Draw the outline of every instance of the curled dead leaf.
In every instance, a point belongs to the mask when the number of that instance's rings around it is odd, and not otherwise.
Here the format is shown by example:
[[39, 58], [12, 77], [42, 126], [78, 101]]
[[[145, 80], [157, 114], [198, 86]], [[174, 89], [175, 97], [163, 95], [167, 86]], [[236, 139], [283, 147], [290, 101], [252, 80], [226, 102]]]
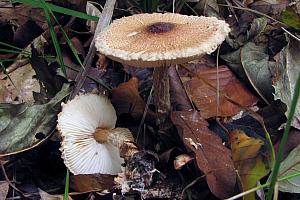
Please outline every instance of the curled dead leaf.
[[177, 156], [174, 161], [174, 168], [177, 170], [181, 169], [182, 167], [194, 159], [194, 158], [187, 154], [182, 154], [178, 156]]
[[97, 191], [110, 190], [113, 188], [114, 184], [114, 176], [110, 175], [100, 174], [92, 174], [88, 175], [75, 175], [70, 177], [70, 187], [76, 191], [79, 192], [86, 192]]
[[176, 126], [179, 131], [182, 135], [183, 141], [186, 147], [191, 151], [195, 153], [196, 159], [197, 164], [200, 170], [205, 174], [208, 185], [212, 193], [219, 198], [223, 199], [233, 195], [235, 193], [236, 175], [230, 151], [222, 144], [222, 140], [216, 135], [208, 128], [208, 124], [201, 116], [199, 112], [195, 111], [177, 111], [171, 113], [171, 117], [172, 121]]
[[[143, 99], [140, 97], [138, 89], [138, 79], [134, 77], [127, 82], [120, 84], [116, 89], [115, 87], [112, 91], [112, 100], [111, 100], [116, 109], [117, 113], [117, 115], [119, 115], [127, 113], [131, 115], [134, 119], [139, 119], [143, 114], [146, 105]], [[155, 115], [152, 111], [148, 109], [147, 117], [151, 116], [154, 120], [155, 119]]]
[[197, 108], [201, 111], [201, 115], [205, 118], [208, 118], [218, 116], [225, 117], [232, 116], [238, 113], [242, 109], [227, 100], [224, 95], [225, 95], [234, 101], [245, 107], [250, 106], [256, 103], [257, 98], [248, 91], [228, 68], [224, 66], [219, 66], [219, 83], [220, 87], [219, 100], [219, 106], [217, 99], [218, 96], [216, 91], [217, 85], [217, 69], [213, 68], [203, 67], [195, 71], [195, 73], [206, 80], [210, 84], [215, 88], [213, 88], [207, 84], [203, 81], [196, 77], [192, 77], [191, 80], [186, 81], [185, 84], [186, 88]]

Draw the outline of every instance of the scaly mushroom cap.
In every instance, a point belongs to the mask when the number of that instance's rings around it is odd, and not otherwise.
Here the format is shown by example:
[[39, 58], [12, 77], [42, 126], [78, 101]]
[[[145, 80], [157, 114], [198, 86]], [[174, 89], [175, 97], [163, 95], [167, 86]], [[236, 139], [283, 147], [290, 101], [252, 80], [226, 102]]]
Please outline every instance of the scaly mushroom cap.
[[115, 111], [111, 103], [105, 96], [101, 96], [94, 94], [87, 94], [75, 97], [75, 98], [67, 103], [62, 105], [62, 111], [58, 116], [58, 123], [57, 127], [63, 137], [61, 150], [62, 152], [62, 157], [66, 166], [74, 174], [90, 174], [94, 173], [109, 174], [115, 175], [121, 171], [121, 165], [123, 161], [119, 155], [119, 149], [110, 143], [98, 143], [93, 136], [97, 128], [99, 128], [106, 130], [110, 130], [114, 128], [117, 119]]
[[178, 64], [190, 61], [204, 54], [211, 53], [223, 42], [230, 31], [229, 25], [225, 22], [214, 17], [194, 16], [190, 16], [173, 13], [167, 13], [165, 14], [157, 13], [151, 14], [139, 14], [127, 17], [116, 20], [108, 27], [104, 31], [100, 33], [96, 39], [96, 47], [99, 52], [114, 60], [130, 65], [139, 67], [140, 66], [157, 67], [165, 65]]

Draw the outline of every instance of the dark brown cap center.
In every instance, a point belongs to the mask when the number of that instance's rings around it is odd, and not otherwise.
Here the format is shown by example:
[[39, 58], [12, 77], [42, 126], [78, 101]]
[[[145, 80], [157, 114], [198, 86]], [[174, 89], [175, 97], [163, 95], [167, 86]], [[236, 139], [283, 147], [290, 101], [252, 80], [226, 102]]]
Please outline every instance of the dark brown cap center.
[[152, 24], [148, 26], [147, 26], [146, 30], [148, 31], [146, 32], [155, 33], [163, 33], [171, 31], [174, 27], [175, 25], [171, 23], [163, 22], [159, 22]]

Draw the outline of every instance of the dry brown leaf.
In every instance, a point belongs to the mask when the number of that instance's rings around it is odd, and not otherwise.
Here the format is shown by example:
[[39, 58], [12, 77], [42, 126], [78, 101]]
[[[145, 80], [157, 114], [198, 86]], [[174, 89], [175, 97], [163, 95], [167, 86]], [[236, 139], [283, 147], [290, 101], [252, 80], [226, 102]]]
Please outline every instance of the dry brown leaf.
[[9, 21], [14, 24], [16, 25], [20, 25], [25, 23], [26, 21], [30, 19], [36, 22], [41, 26], [43, 25], [45, 21], [43, 9], [37, 8], [35, 8], [29, 5], [23, 4], [18, 4], [20, 5], [16, 5], [13, 7], [10, 5], [0, 7], [0, 13], [1, 13], [0, 17], [0, 21]]
[[[250, 106], [256, 103], [257, 98], [248, 91], [235, 76], [228, 68], [224, 66], [219, 66], [219, 80], [220, 86], [219, 105], [219, 109], [217, 113], [217, 97], [216, 90], [196, 77], [192, 77], [191, 80], [186, 81], [185, 84], [186, 88], [197, 108], [201, 111], [201, 115], [205, 118], [208, 118], [217, 116], [225, 117], [232, 116], [238, 113], [241, 109], [237, 106], [228, 101], [222, 94], [224, 94], [236, 102], [245, 107]], [[202, 77], [209, 83], [217, 89], [217, 69], [215, 68], [202, 67], [202, 68], [196, 70], [195, 74], [196, 73], [201, 77]]]
[[[127, 82], [120, 84], [116, 89], [115, 87], [112, 91], [112, 100], [111, 100], [116, 109], [118, 115], [124, 114], [127, 113], [131, 115], [134, 119], [139, 119], [143, 114], [146, 105], [143, 99], [140, 97], [138, 89], [138, 79], [134, 77]], [[154, 116], [155, 115], [152, 111], [148, 109], [148, 116], [150, 115]]]
[[[44, 191], [39, 188], [38, 191], [39, 189], [39, 194], [41, 198], [41, 200], [62, 200], [64, 199], [64, 195], [60, 194], [62, 195], [54, 195], [48, 194], [48, 193]], [[72, 199], [69, 195], [68, 198], [69, 200], [73, 200]]]
[[191, 102], [186, 93], [182, 83], [175, 67], [176, 66], [170, 66], [168, 71], [170, 87], [170, 98], [173, 109], [174, 108], [177, 110], [187, 110], [192, 109], [192, 107]]
[[[40, 86], [37, 80], [32, 77], [36, 74], [35, 73], [30, 64], [28, 64], [24, 66], [17, 69], [11, 73], [9, 75], [12, 80], [12, 82], [7, 78], [5, 78], [7, 76], [6, 75], [0, 74], [0, 103], [23, 103], [21, 102], [33, 103], [34, 101], [33, 95], [32, 91], [39, 92], [40, 90]], [[4, 77], [5, 79], [4, 81], [3, 79]], [[12, 84], [13, 81], [14, 85]], [[13, 86], [15, 85], [16, 87]]]
[[182, 131], [182, 135], [185, 146], [191, 150], [195, 153], [196, 157], [197, 164], [199, 168], [206, 176], [207, 182], [210, 189], [213, 194], [219, 198], [223, 199], [233, 195], [235, 191], [236, 175], [233, 163], [231, 156], [230, 150], [225, 147], [222, 143], [221, 139], [211, 131], [208, 128], [208, 124], [201, 116], [199, 112], [193, 111], [176, 111], [171, 114], [171, 119], [178, 129]]
[[97, 174], [93, 174], [89, 175], [75, 175], [70, 177], [70, 187], [73, 189], [78, 192], [87, 192], [96, 191], [111, 190], [114, 185], [114, 177], [116, 177], [111, 175]]
[[[6, 181], [0, 181], [0, 199], [6, 199], [7, 194], [9, 189], [9, 183]], [[0, 162], [2, 162], [1, 160]]]

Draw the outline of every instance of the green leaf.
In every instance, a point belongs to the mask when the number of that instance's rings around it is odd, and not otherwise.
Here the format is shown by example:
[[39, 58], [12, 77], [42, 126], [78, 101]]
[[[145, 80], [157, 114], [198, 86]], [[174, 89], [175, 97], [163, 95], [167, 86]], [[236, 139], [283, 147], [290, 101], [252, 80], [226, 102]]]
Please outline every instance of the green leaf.
[[281, 13], [280, 20], [284, 23], [288, 25], [293, 28], [300, 30], [300, 19], [299, 15], [294, 12], [294, 11], [290, 9], [286, 9], [288, 10], [285, 10]]
[[[286, 159], [281, 163], [279, 171], [279, 175], [278, 178], [279, 178], [293, 174], [297, 171], [300, 171], [300, 145], [299, 145], [292, 151], [290, 153]], [[300, 193], [300, 176], [298, 176], [291, 179], [289, 179], [279, 182], [279, 190], [283, 192], [296, 193]]]
[[[276, 62], [275, 75], [273, 79], [273, 85], [275, 89], [275, 93], [274, 95], [275, 99], [279, 99], [288, 106], [288, 110], [290, 110], [291, 103], [294, 92], [295, 85], [299, 74], [300, 74], [300, 42], [291, 37], [287, 37], [288, 45], [278, 54], [275, 57]], [[298, 102], [295, 112], [294, 118], [292, 124], [293, 127], [300, 129], [300, 103]], [[287, 117], [287, 111], [286, 114]]]
[[256, 43], [250, 42], [246, 43], [241, 49], [241, 63], [245, 73], [252, 86], [265, 102], [269, 103], [268, 102], [273, 100], [273, 94], [272, 96], [273, 91], [272, 84], [271, 73], [268, 66], [269, 55], [264, 51], [266, 51], [264, 47], [258, 46], [254, 44]]
[[[59, 110], [60, 104], [63, 99], [69, 94], [69, 85], [64, 85], [62, 89], [52, 100], [45, 104], [37, 105], [20, 104], [16, 105], [8, 104], [0, 104], [0, 156], [4, 156], [14, 154], [30, 149], [44, 141], [50, 134], [56, 124], [56, 117]], [[44, 136], [44, 138], [39, 140], [36, 136]]]

